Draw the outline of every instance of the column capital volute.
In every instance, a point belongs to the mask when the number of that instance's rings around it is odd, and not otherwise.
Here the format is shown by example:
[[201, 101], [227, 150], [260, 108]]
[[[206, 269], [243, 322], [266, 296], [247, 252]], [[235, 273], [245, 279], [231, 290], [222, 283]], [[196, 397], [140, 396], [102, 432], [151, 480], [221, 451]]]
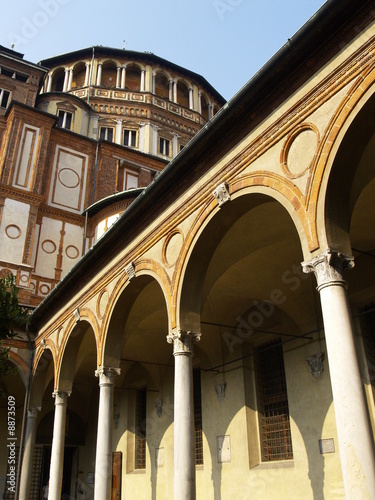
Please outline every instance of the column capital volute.
[[200, 341], [201, 334], [189, 331], [177, 330], [167, 335], [167, 342], [171, 344], [173, 343], [173, 352], [174, 356], [181, 355], [193, 355], [193, 343]]
[[314, 272], [317, 280], [317, 290], [320, 291], [326, 287], [336, 285], [346, 287], [346, 282], [343, 278], [344, 270], [354, 268], [354, 257], [345, 255], [340, 252], [335, 252], [328, 250], [309, 261], [302, 262], [302, 266], [303, 272], [307, 273]]
[[99, 386], [114, 386], [114, 380], [115, 376], [120, 375], [121, 371], [121, 369], [120, 368], [108, 367], [102, 367], [95, 371], [95, 376], [99, 378]]
[[70, 397], [71, 393], [71, 391], [65, 391], [57, 390], [53, 392], [52, 395], [55, 400], [55, 406], [60, 405], [66, 405], [68, 397]]

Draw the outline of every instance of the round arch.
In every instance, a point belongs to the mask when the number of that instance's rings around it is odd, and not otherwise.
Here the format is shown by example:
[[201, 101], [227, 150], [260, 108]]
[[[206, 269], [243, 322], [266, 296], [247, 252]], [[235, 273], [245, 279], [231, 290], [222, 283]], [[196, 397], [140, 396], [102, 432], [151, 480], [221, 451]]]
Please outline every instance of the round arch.
[[[177, 288], [177, 301], [183, 309], [177, 309], [177, 317], [172, 319], [172, 323], [176, 322], [179, 328], [186, 330], [199, 328], [199, 303], [200, 297], [198, 291], [200, 287], [199, 283], [203, 278], [207, 263], [204, 258], [209, 260], [220, 240], [235, 222], [247, 212], [255, 208], [258, 204], [273, 203], [280, 207], [285, 216], [285, 220], [289, 220], [298, 241], [298, 252], [307, 252], [307, 238], [305, 232], [306, 221], [300, 219], [302, 206], [298, 201], [293, 190], [287, 184], [279, 182], [280, 186], [275, 186], [275, 179], [266, 179], [262, 176], [253, 175], [240, 177], [230, 188], [231, 200], [221, 208], [217, 206], [215, 198], [202, 208], [186, 237], [185, 246], [186, 250], [180, 261], [180, 270], [176, 278]], [[191, 291], [188, 287], [184, 298], [183, 288], [187, 285], [186, 278], [189, 274], [189, 267], [193, 253], [196, 253], [197, 272], [192, 274], [200, 277]], [[200, 250], [196, 250], [198, 242], [205, 241], [204, 233], [210, 226], [213, 233], [209, 240], [198, 244], [204, 247]], [[188, 312], [183, 312], [185, 299]], [[299, 265], [303, 258], [302, 253], [299, 261], [293, 264]], [[274, 189], [270, 191], [269, 186], [273, 185]]]
[[168, 99], [169, 97], [169, 81], [170, 79], [166, 73], [160, 70], [156, 72], [155, 79], [155, 88], [154, 90], [156, 95], [163, 98]]
[[109, 304], [107, 319], [103, 327], [103, 337], [101, 366], [119, 367], [123, 358], [124, 348], [127, 353], [126, 358], [132, 358], [132, 352], [136, 352], [132, 362], [138, 362], [142, 360], [142, 356], [137, 350], [137, 346], [140, 342], [144, 347], [148, 347], [150, 352], [145, 353], [145, 359], [153, 359], [152, 349], [155, 344], [161, 351], [163, 345], [168, 346], [165, 337], [168, 332], [168, 321], [169, 285], [167, 275], [161, 273], [158, 265], [152, 261], [143, 261], [136, 264], [135, 269], [135, 276], [130, 279], [127, 275], [118, 283]]
[[318, 237], [321, 249], [329, 248], [334, 251], [339, 251], [347, 255], [351, 253], [351, 246], [349, 236], [350, 221], [353, 208], [362, 191], [374, 176], [373, 170], [370, 159], [374, 152], [374, 140], [375, 122], [374, 118], [375, 104], [374, 81], [375, 75], [371, 74], [366, 78], [356, 82], [346, 100], [341, 106], [339, 111], [328, 132], [322, 149], [319, 162], [314, 173], [314, 178], [311, 191], [318, 192], [318, 200], [311, 200], [315, 205]]
[[177, 82], [177, 103], [182, 106], [188, 108], [189, 106], [189, 83], [182, 79], [178, 79]]

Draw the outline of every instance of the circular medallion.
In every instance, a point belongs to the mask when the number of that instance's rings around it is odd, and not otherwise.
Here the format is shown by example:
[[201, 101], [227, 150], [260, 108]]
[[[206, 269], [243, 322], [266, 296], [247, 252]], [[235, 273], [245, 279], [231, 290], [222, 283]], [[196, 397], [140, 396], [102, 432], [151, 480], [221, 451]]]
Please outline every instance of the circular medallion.
[[44, 240], [41, 246], [42, 246], [43, 251], [48, 254], [51, 254], [55, 252], [57, 247], [56, 248], [56, 244], [51, 240]]
[[72, 189], [78, 186], [80, 182], [80, 178], [77, 173], [73, 170], [69, 168], [63, 168], [59, 171], [58, 175], [59, 181], [60, 179], [61, 184], [67, 188]]
[[305, 123], [300, 125], [290, 134], [285, 143], [281, 153], [281, 167], [285, 175], [289, 178], [297, 178], [303, 176], [312, 166], [318, 148], [319, 140], [319, 133], [317, 129], [314, 125]]
[[19, 238], [21, 234], [21, 230], [18, 225], [10, 224], [5, 228], [5, 232], [7, 236], [11, 239], [17, 239]]

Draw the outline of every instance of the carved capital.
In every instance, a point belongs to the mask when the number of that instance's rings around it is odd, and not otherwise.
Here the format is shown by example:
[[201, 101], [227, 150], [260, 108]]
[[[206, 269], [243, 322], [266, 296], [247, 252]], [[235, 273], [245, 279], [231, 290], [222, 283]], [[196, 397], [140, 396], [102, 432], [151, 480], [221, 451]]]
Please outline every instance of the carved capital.
[[55, 406], [60, 405], [65, 405], [67, 404], [67, 400], [71, 393], [70, 391], [61, 391], [57, 390], [52, 393], [52, 395], [55, 400]]
[[27, 415], [28, 419], [35, 418], [37, 418], [40, 411], [41, 411], [41, 407], [36, 407], [32, 408], [29, 408], [27, 412]]
[[176, 357], [176, 355], [193, 355], [193, 346], [194, 342], [199, 342], [201, 334], [188, 331], [188, 332], [180, 330], [177, 331], [172, 333], [167, 336], [168, 343], [173, 344], [173, 353]]
[[231, 199], [230, 197], [229, 188], [227, 183], [221, 183], [212, 193], [217, 200], [218, 202], [219, 207], [223, 206], [226, 203]]
[[99, 378], [99, 386], [114, 386], [114, 380], [115, 376], [120, 375], [121, 371], [121, 368], [105, 367], [99, 368], [101, 369], [95, 371], [95, 376]]
[[343, 278], [344, 270], [354, 268], [354, 258], [351, 256], [346, 256], [338, 252], [327, 251], [308, 262], [303, 262], [302, 264], [303, 272], [307, 273], [314, 272], [317, 280], [317, 287], [318, 291], [325, 287], [335, 285], [340, 285], [346, 287], [346, 282]]

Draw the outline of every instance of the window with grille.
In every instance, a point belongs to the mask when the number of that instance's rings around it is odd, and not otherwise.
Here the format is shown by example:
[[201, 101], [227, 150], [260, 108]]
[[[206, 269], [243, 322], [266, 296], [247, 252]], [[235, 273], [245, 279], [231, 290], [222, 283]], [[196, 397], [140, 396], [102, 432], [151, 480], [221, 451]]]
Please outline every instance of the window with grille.
[[136, 392], [136, 421], [135, 444], [135, 469], [146, 469], [146, 390], [141, 390]]
[[0, 89], [0, 107], [3, 108], [7, 108], [8, 102], [9, 104], [10, 93], [9, 91], [2, 89]]
[[[28, 498], [30, 500], [39, 500], [41, 492], [41, 486], [40, 482], [42, 466], [43, 456], [43, 447], [34, 447], [34, 453], [32, 465], [32, 474], [31, 479], [30, 490]], [[15, 500], [15, 494], [9, 489], [7, 484], [5, 482], [5, 489], [2, 498], [5, 500]], [[16, 470], [18, 469], [19, 447], [16, 447]], [[10, 466], [7, 461], [7, 478], [10, 471]]]
[[113, 142], [113, 128], [109, 127], [100, 127], [100, 138], [101, 140], [105, 140], [111, 142]]
[[282, 344], [280, 340], [265, 344], [259, 347], [256, 352], [257, 388], [258, 386], [258, 407], [261, 449], [262, 461], [288, 460], [293, 458], [292, 444], [285, 372], [284, 365]]
[[200, 369], [195, 369], [193, 372], [193, 386], [194, 408], [194, 416], [195, 438], [195, 461], [196, 465], [203, 465], [203, 443], [202, 420], [202, 415], [201, 392], [201, 376]]
[[58, 110], [58, 115], [57, 126], [61, 128], [66, 128], [64, 129], [70, 130], [71, 129], [72, 119], [72, 113], [60, 110], [59, 112]]
[[159, 138], [159, 153], [165, 156], [169, 156], [170, 154], [170, 141], [166, 139], [162, 138]]
[[126, 146], [131, 147], [135, 147], [136, 145], [136, 131], [134, 130], [129, 130], [125, 129], [123, 132], [123, 144]]

